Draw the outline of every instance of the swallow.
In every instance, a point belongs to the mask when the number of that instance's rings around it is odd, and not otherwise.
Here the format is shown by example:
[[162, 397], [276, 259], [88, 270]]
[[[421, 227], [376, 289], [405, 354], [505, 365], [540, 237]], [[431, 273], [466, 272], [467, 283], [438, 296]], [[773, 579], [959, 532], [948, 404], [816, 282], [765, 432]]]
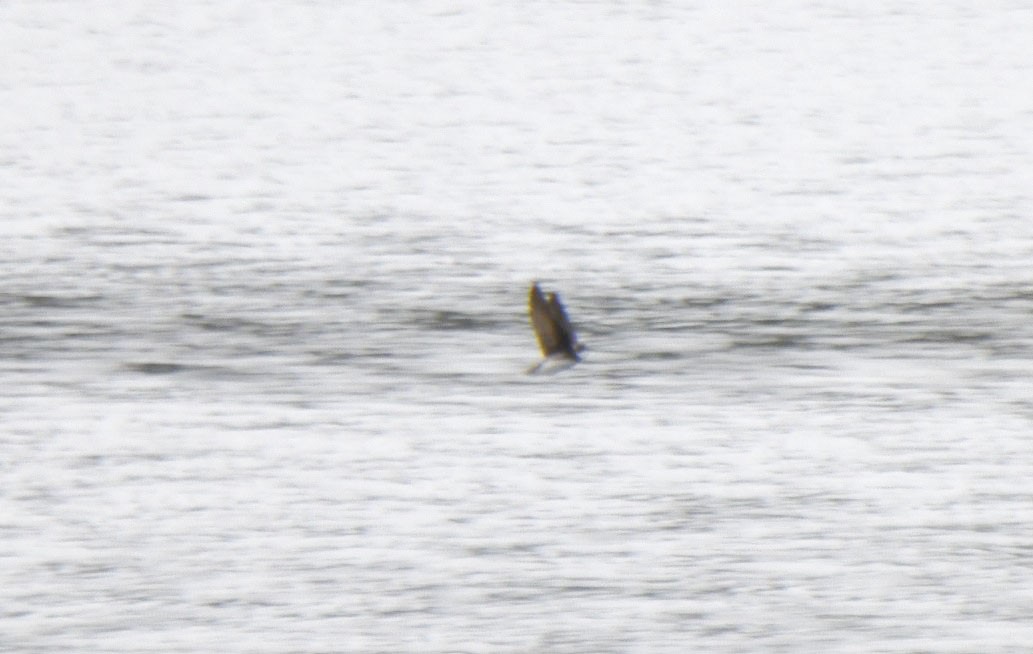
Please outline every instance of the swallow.
[[585, 348], [578, 340], [565, 309], [556, 293], [543, 294], [537, 282], [533, 282], [529, 294], [528, 304], [530, 320], [540, 347], [545, 358], [528, 371], [532, 373], [538, 372], [548, 362], [557, 362], [565, 364], [561, 367], [568, 367], [581, 360], [578, 353]]

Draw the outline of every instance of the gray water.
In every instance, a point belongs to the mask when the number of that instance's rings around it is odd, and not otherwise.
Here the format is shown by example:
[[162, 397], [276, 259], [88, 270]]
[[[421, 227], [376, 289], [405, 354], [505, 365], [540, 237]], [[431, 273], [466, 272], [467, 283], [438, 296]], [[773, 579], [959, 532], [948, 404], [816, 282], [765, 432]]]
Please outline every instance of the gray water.
[[[1033, 13], [1028, 3], [618, 2], [186, 2], [6, 2], [0, 5], [0, 225], [0, 651], [23, 652], [1023, 652], [1033, 650], [1033, 399], [1029, 382], [1033, 350], [1033, 91]], [[582, 364], [552, 376], [526, 376], [539, 355], [524, 309], [531, 279], [559, 292], [589, 349]]]

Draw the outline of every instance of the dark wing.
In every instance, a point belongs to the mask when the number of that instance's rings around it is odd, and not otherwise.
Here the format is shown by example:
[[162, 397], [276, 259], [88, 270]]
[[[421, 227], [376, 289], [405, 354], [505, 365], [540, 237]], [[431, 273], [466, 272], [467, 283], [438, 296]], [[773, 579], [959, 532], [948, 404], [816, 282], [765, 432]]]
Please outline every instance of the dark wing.
[[577, 360], [576, 347], [577, 338], [568, 316], [557, 294], [551, 292], [547, 298], [550, 315], [557, 330], [561, 335], [561, 349]]
[[[534, 283], [530, 289], [529, 298], [529, 311], [531, 323], [544, 356], [548, 356], [565, 350], [564, 343], [564, 336], [559, 325], [555, 319], [553, 306], [542, 293], [537, 283]], [[549, 298], [555, 300], [554, 295]]]

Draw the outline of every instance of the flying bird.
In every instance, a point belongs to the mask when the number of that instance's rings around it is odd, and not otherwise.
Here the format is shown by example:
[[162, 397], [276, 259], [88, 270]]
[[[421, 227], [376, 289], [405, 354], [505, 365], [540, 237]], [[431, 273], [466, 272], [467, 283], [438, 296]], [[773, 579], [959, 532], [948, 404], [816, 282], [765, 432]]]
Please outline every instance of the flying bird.
[[548, 363], [561, 363], [564, 369], [581, 360], [578, 354], [584, 347], [577, 341], [577, 337], [566, 312], [557, 294], [553, 293], [543, 294], [537, 282], [533, 282], [529, 295], [529, 313], [532, 326], [545, 359], [530, 369], [530, 373], [538, 372]]

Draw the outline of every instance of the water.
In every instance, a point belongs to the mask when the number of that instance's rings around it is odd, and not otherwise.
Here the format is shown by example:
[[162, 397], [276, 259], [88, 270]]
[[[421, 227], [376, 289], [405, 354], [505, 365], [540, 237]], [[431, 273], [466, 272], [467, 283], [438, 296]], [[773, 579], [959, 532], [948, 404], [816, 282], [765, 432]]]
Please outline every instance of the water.
[[[1033, 560], [1030, 362], [1033, 357], [1032, 99], [1028, 91], [1033, 15], [1023, 3], [747, 3], [731, 7], [665, 3], [239, 3], [3, 3], [0, 28], [7, 52], [0, 79], [0, 222], [0, 416], [0, 650], [19, 652], [802, 652], [1020, 652], [1033, 648]], [[560, 292], [589, 349], [582, 365], [550, 377], [524, 375], [538, 357], [524, 308], [531, 279]]]

